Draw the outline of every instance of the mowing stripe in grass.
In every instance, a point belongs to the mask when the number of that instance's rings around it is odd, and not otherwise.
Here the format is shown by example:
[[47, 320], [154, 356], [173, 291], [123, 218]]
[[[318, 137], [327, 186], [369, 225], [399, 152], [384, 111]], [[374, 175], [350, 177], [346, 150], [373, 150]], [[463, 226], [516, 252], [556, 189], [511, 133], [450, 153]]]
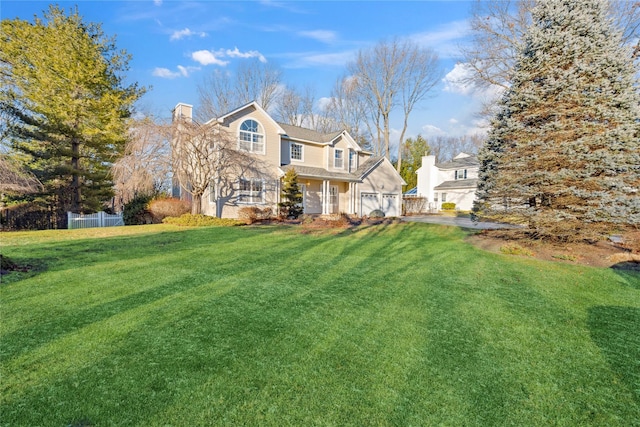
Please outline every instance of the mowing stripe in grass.
[[466, 234], [458, 229], [420, 224], [400, 224], [334, 232], [299, 233], [296, 228], [282, 227], [181, 230], [154, 226], [111, 237], [65, 233], [59, 243], [53, 234], [29, 234], [29, 243], [3, 244], [3, 250], [16, 259], [44, 259], [47, 268], [31, 274], [11, 276], [0, 288], [2, 307], [0, 425], [67, 425], [80, 422], [95, 425], [541, 425], [634, 425], [640, 417], [637, 322], [640, 309], [639, 277], [606, 270], [543, 262], [485, 253], [460, 241]]

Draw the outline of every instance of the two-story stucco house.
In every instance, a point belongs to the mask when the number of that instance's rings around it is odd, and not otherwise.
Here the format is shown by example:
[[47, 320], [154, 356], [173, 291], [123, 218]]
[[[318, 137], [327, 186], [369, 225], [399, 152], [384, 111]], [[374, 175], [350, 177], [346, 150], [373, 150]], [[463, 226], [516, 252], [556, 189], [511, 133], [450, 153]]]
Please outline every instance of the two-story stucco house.
[[477, 157], [464, 153], [459, 153], [452, 161], [441, 163], [435, 163], [435, 156], [431, 155], [422, 157], [422, 165], [417, 171], [417, 187], [416, 196], [426, 198], [428, 210], [440, 210], [443, 202], [452, 202], [456, 204], [456, 209], [463, 210], [472, 210], [478, 179], [479, 163]]
[[[221, 127], [238, 142], [236, 149], [261, 163], [262, 167], [231, 177], [233, 184], [231, 192], [223, 198], [214, 197], [214, 184], [210, 185], [209, 194], [202, 198], [202, 212], [208, 215], [235, 218], [242, 207], [255, 206], [263, 209], [269, 207], [276, 213], [281, 191], [281, 179], [289, 168], [295, 169], [302, 192], [304, 213], [326, 215], [344, 213], [367, 217], [374, 209], [380, 209], [388, 216], [400, 216], [404, 181], [385, 157], [376, 157], [361, 148], [346, 131], [323, 134], [310, 129], [278, 123], [262, 108], [256, 103], [252, 102], [211, 121], [207, 125]], [[191, 118], [193, 109], [191, 105], [179, 104], [174, 108], [174, 117]]]

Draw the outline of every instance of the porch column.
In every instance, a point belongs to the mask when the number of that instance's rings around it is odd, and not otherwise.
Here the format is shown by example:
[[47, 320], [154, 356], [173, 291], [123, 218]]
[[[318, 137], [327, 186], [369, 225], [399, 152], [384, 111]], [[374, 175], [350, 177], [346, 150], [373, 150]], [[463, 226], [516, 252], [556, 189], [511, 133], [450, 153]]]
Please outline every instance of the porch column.
[[322, 214], [327, 216], [330, 212], [330, 200], [329, 181], [325, 180], [324, 180], [322, 184]]
[[348, 213], [351, 214], [355, 214], [356, 212], [356, 193], [355, 189], [356, 187], [356, 183], [350, 181], [349, 186], [349, 204]]

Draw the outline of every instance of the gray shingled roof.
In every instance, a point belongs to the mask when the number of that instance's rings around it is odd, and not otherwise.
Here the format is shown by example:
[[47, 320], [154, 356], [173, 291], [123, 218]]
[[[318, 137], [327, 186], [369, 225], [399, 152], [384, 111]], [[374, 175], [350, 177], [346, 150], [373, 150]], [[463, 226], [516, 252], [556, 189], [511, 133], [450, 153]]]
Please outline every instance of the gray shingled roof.
[[293, 168], [300, 177], [304, 177], [324, 179], [330, 179], [351, 182], [359, 182], [360, 178], [356, 175], [351, 173], [345, 172], [330, 171], [326, 169], [322, 168], [299, 165], [292, 165], [290, 164], [282, 167], [283, 171], [286, 171]]
[[451, 189], [469, 189], [476, 188], [478, 179], [468, 179], [464, 180], [445, 181], [439, 185], [433, 188], [436, 190]]
[[359, 179], [363, 178], [366, 173], [367, 173], [383, 160], [383, 157], [379, 156], [371, 156], [364, 162], [360, 166], [353, 174], [357, 176]]
[[452, 161], [435, 164], [437, 168], [444, 169], [455, 169], [475, 167], [479, 167], [479, 162], [477, 156], [470, 156], [468, 157], [464, 157], [452, 160]]
[[314, 130], [282, 123], [278, 123], [283, 129], [288, 137], [292, 139], [321, 143], [325, 144], [331, 141], [343, 131], [338, 131], [331, 133], [323, 134]]
[[288, 165], [282, 166], [282, 170], [286, 172], [288, 170], [293, 168], [299, 176], [313, 178], [339, 180], [349, 182], [361, 182], [363, 177], [372, 169], [379, 164], [379, 162], [383, 160], [383, 157], [371, 157], [364, 161], [357, 170], [352, 173], [336, 171], [331, 171], [323, 168], [300, 165]]

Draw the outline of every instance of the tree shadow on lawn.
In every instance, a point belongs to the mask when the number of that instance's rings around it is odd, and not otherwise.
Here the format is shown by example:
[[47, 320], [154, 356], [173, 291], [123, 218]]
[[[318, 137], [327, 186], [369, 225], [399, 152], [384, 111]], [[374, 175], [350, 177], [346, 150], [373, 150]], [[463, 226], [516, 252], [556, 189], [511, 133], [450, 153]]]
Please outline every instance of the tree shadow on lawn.
[[620, 276], [625, 279], [628, 284], [635, 289], [640, 290], [640, 262], [636, 261], [628, 261], [622, 262], [612, 265], [611, 268], [614, 271]]
[[[267, 264], [274, 259], [284, 259], [291, 253], [304, 251], [304, 242], [289, 239], [285, 242], [280, 242], [277, 248], [266, 250], [258, 246], [250, 250], [250, 262], [246, 260], [238, 260], [236, 255], [230, 254], [223, 259], [218, 259], [203, 266], [202, 264], [194, 265], [190, 268], [177, 271], [175, 275], [159, 278], [156, 286], [136, 289], [135, 282], [131, 282], [130, 293], [125, 287], [122, 296], [90, 307], [75, 309], [71, 303], [63, 313], [58, 313], [54, 322], [39, 322], [33, 325], [26, 325], [4, 335], [3, 340], [11, 345], [5, 345], [0, 353], [5, 360], [9, 360], [68, 333], [127, 311], [136, 309], [168, 297], [193, 290], [201, 286], [210, 286], [221, 280], [234, 275], [240, 270], [246, 273]], [[84, 240], [65, 244], [67, 257], [78, 257], [72, 263], [65, 262], [64, 268], [45, 267], [38, 271], [28, 273], [19, 280], [50, 270], [72, 270], [75, 266], [80, 267], [94, 263], [111, 262], [114, 255], [100, 254], [94, 255], [94, 260], [90, 263], [82, 254], [85, 250], [101, 252], [100, 244], [92, 241], [88, 246]], [[223, 244], [235, 245], [241, 238], [255, 237], [255, 233], [247, 233], [242, 237], [234, 233], [231, 238], [222, 238], [218, 235], [215, 240], [199, 239], [189, 243], [189, 253], [200, 247]], [[143, 253], [133, 258], [140, 258], [172, 250], [172, 245], [168, 244], [166, 248], [161, 247], [158, 239], [172, 239], [172, 235], [161, 237], [155, 236], [142, 237], [147, 247]], [[131, 238], [115, 238], [102, 252], [119, 252], [132, 245]], [[83, 283], [83, 287], [99, 294], [102, 287], [109, 287], [104, 283]], [[153, 270], [153, 263], [148, 264], [149, 269]], [[244, 267], [238, 267], [238, 262], [243, 263]], [[165, 262], [177, 262], [170, 258]], [[45, 251], [54, 250], [55, 246]], [[53, 260], [46, 259], [47, 264]], [[154, 263], [162, 263], [161, 259]]]
[[[253, 236], [257, 233], [264, 233], [265, 229], [246, 233], [247, 229], [232, 229], [235, 232], [215, 233], [220, 227], [202, 227], [175, 231], [163, 231], [156, 233], [142, 235], [93, 238], [45, 243], [35, 249], [28, 252], [27, 256], [11, 254], [11, 259], [22, 268], [9, 272], [18, 274], [3, 275], [2, 280], [3, 284], [10, 284], [28, 278], [46, 271], [58, 271], [74, 269], [102, 262], [114, 261], [119, 259], [132, 260], [166, 253], [174, 249], [174, 245], [186, 244], [189, 250], [212, 245], [233, 244], [239, 241]], [[7, 247], [4, 252], [8, 250], [13, 253], [14, 247]], [[23, 248], [15, 248], [17, 253]]]
[[640, 405], [640, 308], [615, 306], [597, 306], [589, 309], [587, 322], [592, 339], [602, 351], [612, 370], [631, 393], [635, 401]]

